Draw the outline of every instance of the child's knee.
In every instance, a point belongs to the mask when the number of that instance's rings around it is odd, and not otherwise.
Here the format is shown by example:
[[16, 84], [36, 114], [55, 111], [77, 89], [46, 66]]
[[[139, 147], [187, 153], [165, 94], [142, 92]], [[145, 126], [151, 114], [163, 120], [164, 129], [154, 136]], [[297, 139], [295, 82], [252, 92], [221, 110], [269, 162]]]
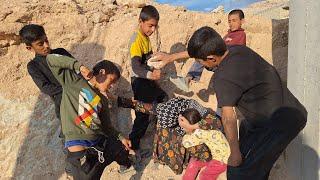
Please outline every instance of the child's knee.
[[226, 172], [227, 166], [227, 165], [215, 160], [211, 160], [213, 161], [210, 161], [203, 171], [201, 171], [200, 176], [200, 180], [214, 180], [218, 178], [218, 176], [225, 172]]
[[195, 180], [198, 174], [199, 170], [197, 171], [186, 171], [182, 178], [182, 180]]
[[200, 161], [192, 160], [191, 160], [188, 165], [184, 175], [183, 176], [183, 180], [192, 180], [196, 179], [197, 176], [202, 167], [200, 163], [201, 163]]

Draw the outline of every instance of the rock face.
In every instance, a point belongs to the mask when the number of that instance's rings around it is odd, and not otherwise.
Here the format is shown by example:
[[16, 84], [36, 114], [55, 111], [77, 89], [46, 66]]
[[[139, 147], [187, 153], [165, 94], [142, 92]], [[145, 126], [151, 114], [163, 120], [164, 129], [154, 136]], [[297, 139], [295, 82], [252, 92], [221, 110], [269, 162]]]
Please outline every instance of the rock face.
[[[129, 70], [128, 44], [130, 37], [137, 27], [140, 8], [146, 4], [154, 4], [160, 13], [159, 32], [161, 45], [157, 44], [156, 37], [151, 37], [154, 49], [158, 47], [163, 51], [172, 53], [185, 50], [188, 40], [194, 31], [200, 27], [205, 25], [213, 27], [223, 36], [228, 30], [227, 15], [223, 13], [203, 13], [188, 11], [184, 8], [158, 4], [145, 0], [128, 1], [122, 0], [60, 0], [52, 1], [30, 0], [14, 0], [0, 3], [0, 67], [2, 68], [0, 76], [0, 179], [16, 178], [21, 179], [66, 179], [64, 172], [64, 156], [61, 142], [58, 137], [60, 129], [58, 120], [55, 118], [53, 105], [49, 97], [40, 93], [28, 74], [26, 65], [34, 55], [26, 49], [17, 36], [20, 29], [25, 25], [31, 23], [36, 23], [44, 26], [52, 48], [63, 47], [71, 52], [74, 57], [90, 67], [103, 58], [117, 63], [122, 70], [122, 78], [113, 91], [117, 94], [132, 97]], [[255, 50], [269, 62], [272, 63], [272, 58], [286, 59], [285, 53], [276, 50], [280, 48], [286, 50], [286, 32], [282, 30], [280, 21], [274, 26], [270, 18], [262, 16], [255, 16], [247, 13], [245, 27], [247, 35], [247, 45]], [[168, 79], [173, 76], [184, 76], [194, 60], [190, 59], [185, 62], [177, 62], [167, 66], [164, 70], [164, 78], [159, 82], [171, 97], [178, 95], [195, 99], [205, 106], [213, 109], [217, 107], [214, 93], [208, 85], [213, 74], [205, 70], [199, 83], [192, 84], [193, 93], [185, 94], [178, 91]], [[129, 179], [130, 177], [146, 179], [178, 179], [182, 177], [173, 174], [167, 167], [157, 166], [151, 161], [142, 173], [130, 172], [124, 175], [117, 174], [118, 165], [114, 164], [110, 165], [105, 171], [103, 179]], [[113, 109], [112, 117], [114, 121], [114, 126], [127, 135], [131, 129], [134, 113], [128, 110], [120, 109]], [[151, 148], [153, 127], [149, 128], [148, 134], [142, 143], [145, 148]], [[285, 179], [281, 163], [272, 175], [273, 179]], [[274, 27], [281, 31], [276, 33], [276, 38], [272, 38]], [[277, 3], [272, 1], [271, 6]], [[283, 27], [287, 27], [284, 23]]]
[[153, 2], [150, 0], [133, 0], [135, 1], [127, 0], [117, 0], [114, 2], [118, 5], [123, 6], [127, 6], [131, 7], [140, 8], [144, 6], [148, 3]]

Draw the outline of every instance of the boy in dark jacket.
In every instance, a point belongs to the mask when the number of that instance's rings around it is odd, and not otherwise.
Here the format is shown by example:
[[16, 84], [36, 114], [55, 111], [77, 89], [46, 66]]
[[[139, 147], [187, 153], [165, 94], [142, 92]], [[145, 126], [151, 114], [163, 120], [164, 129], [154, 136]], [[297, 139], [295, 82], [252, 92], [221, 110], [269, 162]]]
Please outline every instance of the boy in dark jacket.
[[58, 54], [71, 57], [73, 56], [69, 52], [62, 48], [52, 49], [51, 50], [50, 45], [44, 29], [42, 26], [34, 24], [30, 24], [23, 27], [19, 32], [20, 37], [25, 44], [27, 49], [35, 54], [35, 57], [27, 64], [27, 68], [30, 75], [37, 86], [40, 90], [42, 92], [50, 96], [54, 102], [55, 106], [56, 117], [60, 119], [60, 105], [62, 92], [62, 88], [58, 81], [55, 78], [50, 70], [46, 61], [46, 56], [49, 54]]
[[[45, 57], [49, 54], [58, 54], [71, 57], [73, 56], [69, 52], [62, 48], [52, 49], [51, 50], [50, 45], [44, 29], [42, 26], [34, 24], [30, 24], [23, 27], [19, 32], [20, 38], [26, 45], [27, 50], [28, 50], [35, 54], [35, 57], [27, 64], [27, 68], [30, 75], [35, 83], [42, 93], [49, 95], [53, 101], [55, 106], [55, 111], [56, 117], [60, 120], [60, 107], [62, 92], [62, 88], [60, 84], [53, 75], [49, 68]], [[64, 144], [64, 136], [61, 129], [59, 136], [62, 140]], [[69, 172], [68, 164], [66, 167], [66, 172]]]

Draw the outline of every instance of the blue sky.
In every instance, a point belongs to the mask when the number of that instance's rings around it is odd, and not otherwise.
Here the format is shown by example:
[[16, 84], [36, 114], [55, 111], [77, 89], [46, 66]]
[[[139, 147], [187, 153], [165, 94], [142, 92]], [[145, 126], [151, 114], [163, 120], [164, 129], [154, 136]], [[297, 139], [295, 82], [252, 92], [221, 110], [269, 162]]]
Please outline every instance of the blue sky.
[[225, 9], [225, 11], [229, 11], [232, 9], [239, 8], [243, 8], [252, 3], [257, 2], [262, 0], [155, 0], [160, 3], [164, 3], [174, 5], [184, 6], [188, 9], [198, 11], [210, 11], [214, 9], [220, 5], [223, 5]]

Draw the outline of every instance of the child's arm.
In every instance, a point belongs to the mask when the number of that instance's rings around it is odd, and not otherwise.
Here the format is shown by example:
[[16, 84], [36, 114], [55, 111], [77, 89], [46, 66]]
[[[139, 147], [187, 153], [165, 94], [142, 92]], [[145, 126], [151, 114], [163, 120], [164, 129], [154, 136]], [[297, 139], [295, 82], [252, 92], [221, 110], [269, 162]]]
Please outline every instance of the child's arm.
[[239, 32], [239, 36], [236, 37], [236, 39], [240, 45], [246, 45], [246, 34], [243, 30], [240, 34]]
[[147, 114], [156, 114], [155, 108], [157, 105], [158, 104], [145, 103], [141, 101], [134, 100], [122, 97], [119, 96], [117, 99], [117, 103], [118, 107], [129, 108], [133, 109], [138, 112], [141, 112]]
[[30, 61], [27, 66], [28, 71], [33, 80], [37, 86], [41, 91], [42, 92], [50, 96], [54, 96], [61, 93], [62, 91], [62, 89], [60, 85], [57, 85], [51, 82], [37, 67], [35, 63], [38, 63], [34, 61]]
[[141, 78], [150, 79], [156, 79], [154, 78], [153, 77], [153, 72], [148, 70], [146, 65], [142, 64], [142, 62], [140, 61], [142, 61], [141, 57], [136, 56], [132, 58], [131, 57], [131, 62], [132, 70], [134, 74]]
[[223, 134], [219, 131], [215, 130], [209, 131], [210, 130], [206, 130], [196, 129], [192, 134], [188, 134], [183, 137], [182, 143], [185, 148], [188, 148], [193, 147], [197, 145], [204, 144], [208, 146], [212, 155], [212, 159], [214, 159], [222, 162], [227, 163], [229, 155], [230, 155], [230, 148], [227, 140]]
[[204, 144], [204, 140], [201, 133], [197, 133], [197, 131], [201, 131], [202, 130], [198, 129], [196, 130], [195, 131], [195, 132], [191, 134], [187, 134], [183, 136], [182, 143], [185, 148], [188, 148], [202, 144]]
[[155, 70], [151, 71], [146, 64], [147, 63], [142, 62], [143, 49], [141, 48], [139, 43], [138, 42], [134, 42], [131, 46], [130, 48], [130, 52], [131, 62], [132, 72], [138, 77], [147, 79], [156, 80], [160, 79], [160, 70]]
[[241, 39], [242, 44], [245, 45], [246, 45], [246, 33], [244, 31]]
[[53, 74], [58, 81], [63, 86], [69, 82], [70, 82], [78, 78], [77, 75], [78, 72], [80, 72], [81, 63], [76, 60], [76, 59], [65, 56], [63, 56], [55, 54], [49, 54], [51, 55], [47, 55], [47, 59], [48, 65]]
[[99, 92], [107, 98], [110, 103], [111, 101], [112, 106], [115, 105], [118, 107], [126, 108], [130, 108], [135, 110], [136, 111], [141, 112], [147, 114], [156, 114], [155, 107], [156, 109], [157, 104], [146, 103], [132, 99], [126, 98], [125, 97], [112, 95], [111, 93], [107, 92]]
[[208, 130], [221, 129], [222, 127], [221, 123], [218, 117], [219, 116], [208, 114], [205, 118], [198, 122], [199, 123], [193, 124], [191, 125], [186, 118], [180, 115], [178, 119], [179, 123], [179, 124], [182, 128], [189, 129], [194, 129], [192, 130], [201, 129]]
[[59, 48], [55, 49], [55, 52], [59, 51], [57, 52], [59, 53], [52, 53], [55, 54], [60, 54], [64, 56], [68, 56], [69, 57], [74, 58], [66, 49], [62, 48]]

